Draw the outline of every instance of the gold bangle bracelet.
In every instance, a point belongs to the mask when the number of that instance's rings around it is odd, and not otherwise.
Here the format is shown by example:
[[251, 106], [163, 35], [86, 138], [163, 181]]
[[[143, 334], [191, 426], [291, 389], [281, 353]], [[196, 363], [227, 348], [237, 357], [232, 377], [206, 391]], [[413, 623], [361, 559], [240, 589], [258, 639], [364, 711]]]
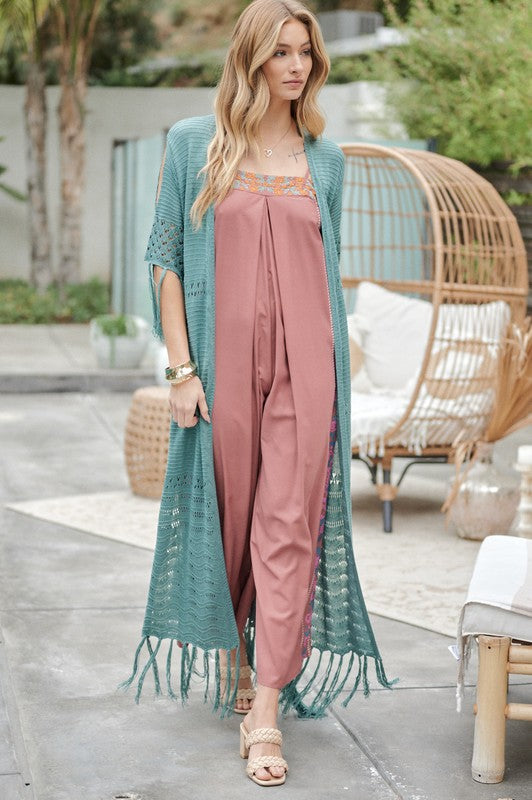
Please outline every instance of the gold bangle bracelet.
[[168, 380], [171, 385], [176, 385], [184, 382], [196, 376], [197, 372], [195, 371], [177, 378], [169, 379]]
[[165, 370], [165, 375], [166, 379], [170, 380], [189, 374], [193, 373], [197, 368], [195, 364], [191, 359], [183, 364], [172, 367], [167, 367]]

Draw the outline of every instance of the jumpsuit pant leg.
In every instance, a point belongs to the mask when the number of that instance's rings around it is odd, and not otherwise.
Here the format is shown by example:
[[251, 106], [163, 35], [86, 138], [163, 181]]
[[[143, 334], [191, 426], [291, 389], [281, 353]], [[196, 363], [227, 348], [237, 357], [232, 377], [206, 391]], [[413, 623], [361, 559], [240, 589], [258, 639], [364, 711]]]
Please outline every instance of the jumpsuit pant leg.
[[[303, 629], [315, 563], [319, 524], [326, 478], [330, 423], [334, 398], [334, 368], [330, 360], [324, 365], [296, 359], [289, 365], [282, 311], [296, 313], [301, 298], [281, 298], [276, 259], [271, 239], [263, 235], [255, 280], [239, 286], [241, 303], [249, 302], [254, 318], [249, 334], [233, 337], [230, 348], [221, 328], [217, 328], [217, 377], [212, 417], [215, 472], [228, 579], [239, 632], [243, 630], [254, 598], [256, 603], [256, 665], [259, 684], [281, 689], [301, 670]], [[294, 380], [304, 386], [310, 369], [314, 376], [312, 398], [294, 390]], [[231, 281], [221, 282], [217, 302], [222, 302]], [[263, 198], [264, 226], [269, 226], [268, 204]]]

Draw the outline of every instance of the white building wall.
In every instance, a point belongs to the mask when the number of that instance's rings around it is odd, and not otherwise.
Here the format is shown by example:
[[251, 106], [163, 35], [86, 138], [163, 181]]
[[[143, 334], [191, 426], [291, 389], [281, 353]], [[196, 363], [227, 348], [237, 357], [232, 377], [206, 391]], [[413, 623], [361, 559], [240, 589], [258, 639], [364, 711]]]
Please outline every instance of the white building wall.
[[[211, 112], [214, 90], [207, 88], [113, 88], [93, 87], [88, 90], [86, 126], [86, 179], [82, 236], [82, 279], [98, 276], [107, 280], [110, 275], [111, 251], [111, 159], [113, 142], [117, 140], [152, 136], [181, 118]], [[326, 135], [338, 141], [352, 141], [358, 138], [380, 138], [383, 134], [376, 123], [384, 117], [382, 91], [378, 85], [367, 81], [349, 84], [325, 86], [320, 96], [322, 107], [328, 119]], [[24, 87], [0, 85], [0, 135], [5, 137], [0, 144], [0, 163], [9, 167], [3, 177], [5, 182], [22, 191], [26, 190], [25, 137], [23, 111]], [[14, 201], [0, 192], [0, 277], [29, 277], [29, 243], [27, 233], [27, 204]], [[55, 263], [57, 259], [58, 224], [60, 195], [59, 174], [59, 148], [57, 119], [58, 87], [49, 87], [47, 91], [48, 110], [48, 205]], [[404, 138], [402, 129], [393, 125], [388, 135]]]

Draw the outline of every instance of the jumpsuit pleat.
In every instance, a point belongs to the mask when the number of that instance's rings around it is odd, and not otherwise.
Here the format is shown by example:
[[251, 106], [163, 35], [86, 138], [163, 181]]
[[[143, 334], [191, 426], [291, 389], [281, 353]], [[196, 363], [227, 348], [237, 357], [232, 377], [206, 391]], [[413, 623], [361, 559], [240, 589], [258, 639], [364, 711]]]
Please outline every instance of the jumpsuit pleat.
[[215, 208], [215, 392], [211, 416], [216, 487], [228, 581], [238, 629], [242, 632], [255, 599], [256, 653], [257, 682], [281, 689], [300, 672], [302, 661], [303, 634], [313, 582], [323, 501], [327, 486], [327, 467], [335, 393], [334, 344], [319, 212], [309, 174], [303, 178], [260, 175], [239, 171], [231, 192]]

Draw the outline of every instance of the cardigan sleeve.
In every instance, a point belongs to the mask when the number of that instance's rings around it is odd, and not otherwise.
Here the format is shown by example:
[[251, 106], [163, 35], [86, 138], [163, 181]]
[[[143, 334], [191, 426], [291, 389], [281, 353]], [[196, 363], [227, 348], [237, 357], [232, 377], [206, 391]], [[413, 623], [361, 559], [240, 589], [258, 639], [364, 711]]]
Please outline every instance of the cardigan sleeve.
[[[154, 218], [144, 259], [149, 262], [149, 279], [153, 316], [153, 334], [164, 342], [160, 314], [160, 290], [165, 274], [169, 270], [177, 274], [182, 283], [184, 276], [183, 243], [183, 218], [181, 196], [172, 150], [168, 138], [160, 170], [156, 197]], [[154, 277], [154, 264], [164, 269], [157, 283]]]

